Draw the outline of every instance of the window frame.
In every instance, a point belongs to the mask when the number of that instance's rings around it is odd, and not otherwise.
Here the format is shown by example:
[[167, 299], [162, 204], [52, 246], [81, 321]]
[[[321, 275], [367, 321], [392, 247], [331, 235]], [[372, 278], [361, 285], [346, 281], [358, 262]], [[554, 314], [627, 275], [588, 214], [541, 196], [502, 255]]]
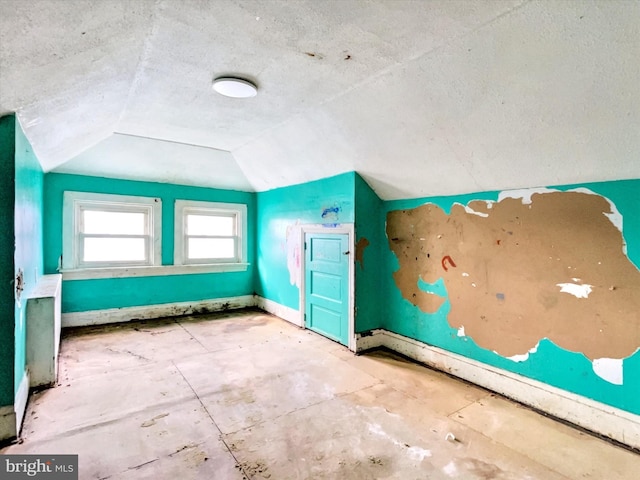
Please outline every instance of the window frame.
[[[162, 207], [161, 198], [110, 194], [70, 191], [65, 191], [63, 201], [63, 245], [62, 270], [88, 270], [117, 269], [133, 267], [147, 267], [161, 265]], [[145, 232], [142, 236], [145, 240], [145, 261], [85, 261], [82, 257], [84, 249], [83, 239], [94, 234], [86, 234], [82, 231], [83, 221], [82, 214], [84, 210], [88, 210], [141, 213], [145, 213]], [[113, 238], [127, 238], [128, 235], [113, 234]], [[103, 235], [108, 238], [110, 234]]]
[[[183, 200], [175, 200], [174, 239], [174, 265], [179, 266], [218, 265], [246, 265], [247, 259], [247, 204]], [[235, 218], [235, 227], [236, 231], [234, 236], [235, 242], [235, 258], [221, 258], [189, 259], [187, 254], [188, 240], [186, 221], [189, 214], [196, 214], [216, 216], [231, 216]], [[205, 238], [230, 238], [227, 236], [205, 236]]]

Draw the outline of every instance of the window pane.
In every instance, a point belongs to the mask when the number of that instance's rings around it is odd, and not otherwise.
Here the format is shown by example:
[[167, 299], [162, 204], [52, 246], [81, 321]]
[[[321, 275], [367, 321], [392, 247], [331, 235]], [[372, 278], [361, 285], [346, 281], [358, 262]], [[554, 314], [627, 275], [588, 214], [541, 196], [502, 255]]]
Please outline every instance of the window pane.
[[188, 259], [195, 259], [222, 258], [235, 258], [235, 240], [231, 238], [230, 239], [194, 238], [188, 238]]
[[97, 211], [95, 210], [83, 210], [84, 229], [82, 233], [91, 234], [112, 234], [116, 235], [120, 234], [129, 235], [145, 235], [145, 229], [146, 217], [145, 213], [131, 212]]
[[84, 238], [84, 262], [102, 262], [125, 261], [145, 261], [145, 238]]
[[231, 216], [197, 215], [189, 214], [187, 216], [187, 235], [227, 236], [235, 235], [235, 217]]

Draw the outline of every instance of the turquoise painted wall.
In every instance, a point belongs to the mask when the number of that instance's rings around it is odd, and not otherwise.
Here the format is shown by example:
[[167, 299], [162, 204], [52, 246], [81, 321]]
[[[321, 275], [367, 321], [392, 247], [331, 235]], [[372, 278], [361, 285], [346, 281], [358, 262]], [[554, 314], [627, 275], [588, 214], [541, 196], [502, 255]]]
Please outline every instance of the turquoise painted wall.
[[380, 229], [380, 222], [382, 207], [382, 201], [361, 176], [356, 173], [355, 178], [355, 222], [356, 242], [368, 241], [367, 246], [362, 249], [362, 261], [356, 261], [355, 270], [355, 301], [356, 305], [355, 326], [356, 333], [382, 327], [382, 319], [381, 315], [383, 300], [381, 295], [383, 280], [381, 273], [383, 266], [381, 260], [382, 247], [386, 247], [386, 238], [384, 234], [384, 228]]
[[249, 269], [244, 272], [237, 272], [141, 277], [63, 281], [62, 312], [77, 312], [90, 310], [192, 301], [252, 294], [255, 270], [255, 221], [256, 201], [254, 193], [167, 184], [111, 179], [96, 177], [50, 173], [45, 175], [44, 186], [45, 217], [44, 226], [44, 268], [46, 273], [56, 273], [62, 251], [62, 224], [63, 192], [73, 191], [158, 197], [162, 199], [162, 265], [172, 265], [174, 252], [174, 204], [176, 199], [236, 203], [247, 204], [248, 254]]
[[21, 268], [24, 276], [24, 290], [21, 297], [21, 301], [15, 305], [15, 388], [17, 389], [25, 374], [26, 364], [26, 300], [36, 285], [43, 272], [43, 183], [44, 175], [40, 164], [33, 151], [18, 122], [16, 122], [15, 147], [15, 228], [15, 275]]
[[[465, 356], [493, 366], [529, 377], [636, 414], [640, 414], [640, 358], [640, 351], [623, 361], [624, 385], [615, 385], [604, 380], [594, 373], [590, 362], [584, 355], [563, 350], [547, 339], [541, 341], [536, 353], [530, 355], [528, 361], [514, 362], [476, 345], [470, 337], [457, 337], [457, 331], [448, 325], [447, 316], [450, 306], [448, 301], [434, 314], [425, 314], [403, 298], [392, 277], [392, 273], [398, 269], [399, 263], [388, 246], [383, 250], [384, 274], [384, 328], [397, 333]], [[640, 180], [629, 180], [553, 187], [560, 190], [584, 187], [611, 200], [623, 216], [623, 234], [627, 244], [628, 257], [636, 266], [640, 266]], [[449, 212], [453, 203], [465, 204], [472, 200], [497, 200], [499, 192], [485, 192], [476, 194], [383, 202], [383, 220], [389, 211], [415, 207], [428, 203], [434, 203]], [[446, 288], [441, 284], [439, 293], [446, 294]], [[384, 223], [379, 227], [384, 231]]]
[[258, 265], [255, 287], [256, 293], [265, 298], [297, 310], [299, 309], [299, 287], [291, 283], [291, 274], [288, 267], [288, 252], [291, 247], [287, 242], [287, 231], [291, 233], [297, 224], [322, 224], [331, 225], [343, 223], [353, 223], [355, 218], [354, 190], [355, 186], [355, 173], [351, 172], [329, 178], [298, 185], [257, 193], [257, 259]]
[[14, 116], [0, 117], [0, 406], [12, 405], [14, 401], [14, 386], [15, 328], [13, 282], [14, 268], [14, 216], [15, 196], [14, 191], [15, 169], [15, 142], [16, 122]]

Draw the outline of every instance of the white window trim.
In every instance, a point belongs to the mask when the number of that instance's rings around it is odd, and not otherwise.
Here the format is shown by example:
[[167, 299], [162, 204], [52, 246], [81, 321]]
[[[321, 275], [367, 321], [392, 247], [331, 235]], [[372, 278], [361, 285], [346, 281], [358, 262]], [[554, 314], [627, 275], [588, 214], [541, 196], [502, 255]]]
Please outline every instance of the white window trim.
[[[247, 230], [247, 206], [242, 204], [185, 200], [175, 200], [174, 236], [174, 265], [189, 268], [201, 268], [207, 265], [219, 268], [235, 266], [247, 268], [247, 240], [246, 236]], [[236, 232], [238, 257], [231, 259], [217, 259], [213, 261], [188, 261], [186, 257], [185, 226], [185, 211], [201, 212], [209, 214], [219, 213], [227, 215], [231, 214], [236, 216]]]
[[[162, 205], [160, 198], [82, 192], [66, 191], [63, 198], [63, 245], [62, 272], [75, 271], [89, 272], [98, 270], [103, 271], [111, 270], [116, 271], [135, 268], [147, 268], [161, 265], [161, 237]], [[148, 261], [144, 264], [116, 262], [100, 264], [84, 264], [79, 257], [81, 249], [78, 243], [79, 233], [79, 212], [83, 206], [95, 208], [114, 209], [125, 211], [129, 209], [135, 211], [146, 210], [149, 220], [150, 245], [148, 247]]]

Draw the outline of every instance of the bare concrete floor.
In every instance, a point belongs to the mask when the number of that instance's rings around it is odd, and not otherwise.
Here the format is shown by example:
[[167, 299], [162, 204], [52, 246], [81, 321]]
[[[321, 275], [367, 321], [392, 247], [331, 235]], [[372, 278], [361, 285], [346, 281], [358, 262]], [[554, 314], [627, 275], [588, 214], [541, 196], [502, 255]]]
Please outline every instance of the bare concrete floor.
[[[488, 392], [417, 365], [384, 351], [356, 356], [338, 344], [259, 311], [244, 311], [229, 314], [202, 316], [81, 329], [67, 333], [62, 344], [59, 385], [31, 397], [23, 429], [23, 442], [4, 449], [1, 453], [79, 453], [80, 479], [427, 479], [634, 479], [640, 478], [640, 456], [538, 414]], [[445, 440], [450, 432], [456, 440]]]

